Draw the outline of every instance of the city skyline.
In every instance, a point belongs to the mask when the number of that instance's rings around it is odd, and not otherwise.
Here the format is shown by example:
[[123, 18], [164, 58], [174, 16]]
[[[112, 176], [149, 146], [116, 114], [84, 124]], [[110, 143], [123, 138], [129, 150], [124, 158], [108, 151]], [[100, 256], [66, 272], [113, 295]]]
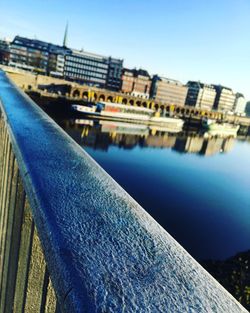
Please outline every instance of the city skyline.
[[[0, 10], [2, 14], [0, 26], [0, 37], [12, 37], [18, 34], [22, 36], [43, 40], [62, 45], [64, 32], [67, 20], [69, 24], [68, 37], [68, 47], [75, 48], [124, 59], [124, 66], [131, 68], [142, 68], [148, 70], [151, 75], [156, 74], [167, 77], [177, 79], [185, 83], [189, 80], [197, 80], [207, 83], [217, 83], [231, 88], [236, 92], [245, 94], [246, 100], [250, 100], [250, 95], [248, 74], [250, 65], [247, 58], [250, 52], [250, 46], [247, 40], [247, 34], [250, 24], [246, 17], [250, 11], [250, 3], [244, 0], [240, 0], [237, 5], [232, 1], [222, 1], [217, 5], [214, 0], [208, 4], [202, 4], [194, 0], [187, 5], [177, 1], [173, 4], [168, 1], [156, 1], [154, 6], [149, 2], [146, 8], [141, 0], [135, 2], [129, 1], [124, 4], [106, 0], [105, 5], [98, 0], [83, 6], [78, 0], [71, 4], [61, 3], [56, 12], [52, 9], [46, 12], [46, 25], [44, 25], [44, 19], [41, 13], [46, 6], [55, 7], [57, 0], [52, 5], [47, 1], [43, 2], [39, 1], [31, 7], [28, 0], [21, 4], [16, 1], [11, 1], [8, 5], [0, 4]], [[149, 14], [150, 9], [159, 15]], [[224, 13], [224, 19], [220, 19]], [[84, 46], [80, 45], [84, 41]]]

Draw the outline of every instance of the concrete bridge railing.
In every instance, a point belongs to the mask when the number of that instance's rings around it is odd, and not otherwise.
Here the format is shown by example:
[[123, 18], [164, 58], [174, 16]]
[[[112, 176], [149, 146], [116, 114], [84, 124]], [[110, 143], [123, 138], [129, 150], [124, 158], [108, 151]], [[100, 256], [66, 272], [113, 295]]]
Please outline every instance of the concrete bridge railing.
[[119, 312], [246, 312], [242, 306], [220, 285], [148, 214], [94, 161], [40, 109], [1, 72], [0, 77], [0, 266], [0, 312]]

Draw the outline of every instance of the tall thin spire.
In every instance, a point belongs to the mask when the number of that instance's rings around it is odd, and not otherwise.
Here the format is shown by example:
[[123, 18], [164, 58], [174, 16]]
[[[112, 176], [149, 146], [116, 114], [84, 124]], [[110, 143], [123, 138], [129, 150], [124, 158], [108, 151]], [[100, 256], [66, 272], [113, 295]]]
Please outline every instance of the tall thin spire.
[[63, 46], [66, 47], [67, 46], [67, 42], [68, 30], [68, 22], [67, 22], [65, 30], [63, 42]]

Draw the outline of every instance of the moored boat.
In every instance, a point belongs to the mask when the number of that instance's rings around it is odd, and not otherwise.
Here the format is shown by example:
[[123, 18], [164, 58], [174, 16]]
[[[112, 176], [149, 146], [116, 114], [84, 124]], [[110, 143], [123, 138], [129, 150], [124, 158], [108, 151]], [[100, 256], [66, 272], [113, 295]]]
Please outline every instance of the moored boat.
[[154, 110], [152, 109], [142, 107], [138, 107], [122, 104], [113, 103], [107, 102], [99, 102], [91, 107], [74, 104], [72, 105], [72, 109], [78, 112], [86, 115], [90, 115], [96, 117], [110, 119], [121, 120], [129, 122], [132, 121], [132, 122], [145, 123], [151, 125], [158, 125], [177, 128], [181, 129], [185, 121], [177, 118], [163, 117], [158, 116]]
[[72, 104], [71, 106], [72, 110], [82, 113], [87, 114], [91, 114], [95, 115], [96, 111], [96, 107], [94, 106], [91, 107], [87, 106], [80, 105], [76, 104]]

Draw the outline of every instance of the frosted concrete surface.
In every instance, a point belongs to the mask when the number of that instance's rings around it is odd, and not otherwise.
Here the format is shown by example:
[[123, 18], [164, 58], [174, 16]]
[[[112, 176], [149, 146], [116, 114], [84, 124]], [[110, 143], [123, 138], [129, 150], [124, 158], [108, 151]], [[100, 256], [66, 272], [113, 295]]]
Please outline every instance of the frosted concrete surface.
[[80, 147], [67, 135], [40, 109], [8, 80], [3, 72], [0, 72], [0, 91], [1, 109], [4, 113], [14, 150], [27, 193], [53, 285], [63, 312], [134, 312], [222, 312], [248, 312], [192, 258], [187, 252]]

